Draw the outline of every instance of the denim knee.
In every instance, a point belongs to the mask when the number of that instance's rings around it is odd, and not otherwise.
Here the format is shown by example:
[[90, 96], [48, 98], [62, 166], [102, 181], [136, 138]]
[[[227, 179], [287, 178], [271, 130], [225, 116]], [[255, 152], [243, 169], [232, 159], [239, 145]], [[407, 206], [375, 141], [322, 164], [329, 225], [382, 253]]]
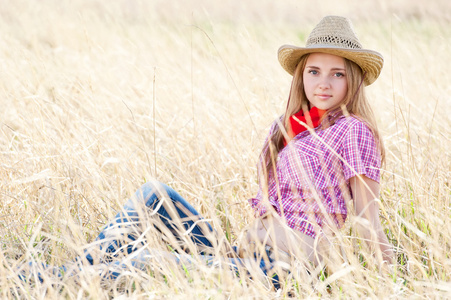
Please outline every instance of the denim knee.
[[147, 182], [141, 186], [129, 200], [125, 203], [124, 208], [127, 210], [132, 210], [136, 208], [136, 205], [140, 206], [145, 205], [146, 207], [150, 207], [156, 204], [163, 196], [167, 195], [171, 198], [170, 194], [175, 191], [171, 188], [165, 184], [161, 182], [157, 181], [150, 181], [152, 182]]

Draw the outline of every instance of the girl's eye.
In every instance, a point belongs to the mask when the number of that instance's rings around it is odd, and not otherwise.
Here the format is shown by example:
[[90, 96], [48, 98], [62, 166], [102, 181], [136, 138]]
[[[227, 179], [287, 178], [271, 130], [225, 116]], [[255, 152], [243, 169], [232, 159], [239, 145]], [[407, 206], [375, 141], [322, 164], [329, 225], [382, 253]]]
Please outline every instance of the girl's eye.
[[337, 72], [339, 73], [335, 73], [335, 77], [336, 77], [340, 78], [345, 76], [345, 74], [343, 73]]
[[308, 73], [313, 75], [317, 75], [318, 73], [318, 71], [316, 70], [309, 70]]

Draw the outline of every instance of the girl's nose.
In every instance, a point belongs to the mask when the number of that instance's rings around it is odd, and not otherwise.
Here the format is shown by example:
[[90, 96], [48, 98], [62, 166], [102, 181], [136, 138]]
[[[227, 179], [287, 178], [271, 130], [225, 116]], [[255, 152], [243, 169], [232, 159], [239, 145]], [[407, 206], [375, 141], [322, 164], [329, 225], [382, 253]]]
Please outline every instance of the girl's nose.
[[330, 88], [330, 79], [326, 76], [324, 77], [322, 77], [318, 85], [319, 88], [322, 89], [326, 89]]

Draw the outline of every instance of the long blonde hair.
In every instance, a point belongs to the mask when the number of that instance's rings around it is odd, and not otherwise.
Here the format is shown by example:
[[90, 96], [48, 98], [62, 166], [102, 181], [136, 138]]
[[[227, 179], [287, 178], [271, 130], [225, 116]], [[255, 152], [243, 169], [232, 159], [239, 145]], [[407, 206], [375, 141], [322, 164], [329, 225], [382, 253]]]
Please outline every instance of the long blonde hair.
[[[378, 144], [383, 162], [385, 158], [385, 152], [382, 140], [379, 133], [374, 115], [366, 97], [363, 85], [364, 75], [360, 67], [356, 63], [344, 58], [347, 79], [348, 91], [342, 103], [330, 109], [323, 115], [322, 120], [323, 129], [334, 124], [337, 119], [345, 112], [353, 115], [366, 124], [374, 136]], [[304, 91], [303, 73], [309, 54], [302, 56], [299, 62], [294, 73], [286, 111], [281, 117], [279, 125], [276, 125], [271, 135], [267, 140], [260, 155], [260, 162], [264, 177], [266, 185], [268, 182], [268, 175], [271, 169], [275, 166], [274, 162], [277, 157], [279, 152], [284, 146], [284, 142], [291, 125], [289, 120], [291, 116], [301, 110], [307, 111], [312, 107]], [[283, 124], [283, 128], [279, 127]]]

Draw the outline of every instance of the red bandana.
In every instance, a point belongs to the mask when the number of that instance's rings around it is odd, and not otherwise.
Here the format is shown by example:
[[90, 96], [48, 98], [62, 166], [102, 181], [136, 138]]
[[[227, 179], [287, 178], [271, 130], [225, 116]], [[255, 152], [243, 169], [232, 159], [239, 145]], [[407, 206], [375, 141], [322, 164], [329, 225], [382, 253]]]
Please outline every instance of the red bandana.
[[[321, 110], [315, 107], [309, 110], [305, 116], [302, 109], [298, 112], [290, 117], [289, 122], [290, 120], [291, 129], [289, 129], [288, 134], [290, 140], [303, 131], [308, 129], [293, 118], [295, 117], [299, 120], [305, 123], [311, 128], [315, 128], [320, 125], [320, 120], [326, 111], [327, 110]], [[285, 146], [288, 141], [284, 141]]]

